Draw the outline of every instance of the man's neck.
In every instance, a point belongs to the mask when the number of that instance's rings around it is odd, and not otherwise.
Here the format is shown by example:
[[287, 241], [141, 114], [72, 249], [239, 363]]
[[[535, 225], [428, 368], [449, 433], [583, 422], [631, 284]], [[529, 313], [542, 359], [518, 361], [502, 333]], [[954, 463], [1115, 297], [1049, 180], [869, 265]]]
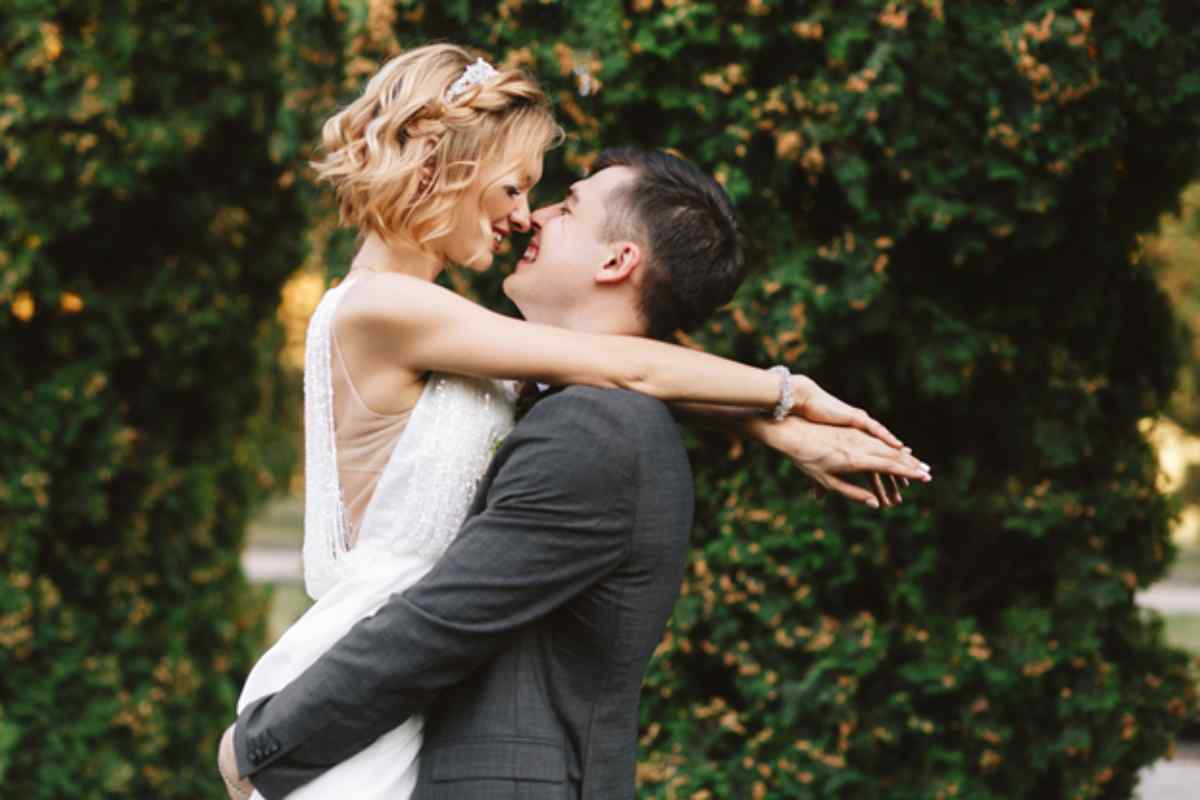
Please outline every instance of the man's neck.
[[640, 336], [646, 336], [645, 327], [638, 315], [626, 305], [597, 306], [580, 309], [572, 309], [556, 315], [525, 315], [528, 321], [539, 323], [583, 333]]

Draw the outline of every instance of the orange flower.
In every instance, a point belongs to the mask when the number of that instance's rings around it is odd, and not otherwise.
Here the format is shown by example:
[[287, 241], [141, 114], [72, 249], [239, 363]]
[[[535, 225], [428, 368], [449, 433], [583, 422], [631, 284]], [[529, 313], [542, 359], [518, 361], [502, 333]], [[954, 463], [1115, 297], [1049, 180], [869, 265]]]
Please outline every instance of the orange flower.
[[31, 319], [36, 310], [36, 305], [30, 293], [24, 291], [18, 293], [11, 303], [10, 308], [13, 315], [22, 321], [27, 321]]
[[63, 292], [60, 299], [60, 307], [63, 312], [70, 314], [78, 313], [84, 309], [84, 303], [82, 299], [78, 294], [71, 292]]

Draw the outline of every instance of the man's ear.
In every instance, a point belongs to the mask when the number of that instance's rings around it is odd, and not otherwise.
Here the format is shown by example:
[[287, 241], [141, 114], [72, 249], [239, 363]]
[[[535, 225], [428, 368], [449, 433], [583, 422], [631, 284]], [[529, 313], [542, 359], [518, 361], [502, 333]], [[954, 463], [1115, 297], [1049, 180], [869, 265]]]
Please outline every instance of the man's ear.
[[638, 271], [642, 264], [642, 252], [640, 246], [632, 241], [617, 242], [612, 245], [614, 249], [610, 258], [599, 269], [595, 275], [595, 282], [603, 284], [615, 284], [632, 278]]

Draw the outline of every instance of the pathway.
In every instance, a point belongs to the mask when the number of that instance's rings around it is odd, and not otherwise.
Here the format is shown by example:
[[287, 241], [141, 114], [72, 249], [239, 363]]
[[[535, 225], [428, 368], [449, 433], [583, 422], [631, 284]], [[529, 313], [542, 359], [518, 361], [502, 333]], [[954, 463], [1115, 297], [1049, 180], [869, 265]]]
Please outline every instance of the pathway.
[[1200, 746], [1182, 745], [1178, 749], [1175, 759], [1171, 761], [1160, 761], [1150, 768], [1144, 771], [1137, 795], [1140, 800], [1195, 800], [1200, 794]]
[[1169, 614], [1187, 613], [1200, 615], [1200, 584], [1164, 581], [1138, 593], [1137, 598], [1139, 605]]
[[299, 548], [271, 548], [249, 547], [242, 555], [242, 567], [248, 579], [254, 583], [298, 583], [302, 581], [302, 556]]

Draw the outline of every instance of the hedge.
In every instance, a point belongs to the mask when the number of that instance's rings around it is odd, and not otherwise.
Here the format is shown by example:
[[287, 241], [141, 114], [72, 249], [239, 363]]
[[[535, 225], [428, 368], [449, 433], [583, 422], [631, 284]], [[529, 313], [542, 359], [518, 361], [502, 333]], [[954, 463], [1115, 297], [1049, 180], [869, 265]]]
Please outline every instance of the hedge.
[[[640, 791], [644, 797], [1117, 797], [1130, 795], [1139, 769], [1169, 751], [1173, 736], [1196, 711], [1193, 664], [1164, 642], [1160, 620], [1136, 607], [1133, 593], [1162, 574], [1171, 556], [1168, 502], [1155, 490], [1155, 464], [1137, 423], [1162, 411], [1180, 365], [1177, 327], [1150, 270], [1136, 260], [1137, 242], [1198, 171], [1200, 30], [1190, 2], [1115, 0], [1096, 10], [1056, 0], [950, 4], [935, 0], [786, 3], [670, 0], [441, 2], [267, 2], [253, 21], [211, 9], [201, 27], [227, 24], [216, 41], [259, 42], [242, 78], [263, 75], [260, 112], [231, 114], [209, 135], [243, 126], [236, 179], [255, 185], [252, 243], [289, 241], [296, 196], [309, 214], [315, 254], [335, 274], [345, 269], [351, 238], [332, 235], [328, 204], [302, 167], [318, 123], [394, 50], [437, 38], [472, 44], [503, 63], [524, 65], [546, 82], [571, 135], [538, 192], [551, 199], [608, 143], [676, 148], [716, 174], [735, 199], [756, 241], [757, 275], [694, 343], [754, 363], [787, 362], [887, 421], [934, 467], [935, 483], [911, 489], [904, 507], [880, 513], [807, 497], [802, 477], [786, 462], [736, 441], [695, 437], [698, 519], [688, 580], [642, 696]], [[250, 322], [271, 316], [267, 293], [286, 269], [220, 251], [230, 281], [221, 332], [248, 347]], [[173, 512], [187, 531], [222, 530], [216, 549], [187, 551], [230, 569], [249, 488], [230, 503], [212, 487], [245, 486], [235, 465], [192, 494], [209, 515]], [[241, 393], [222, 386], [220, 414], [189, 413], [187, 427], [155, 419], [162, 448], [200, 427], [213, 454], [216, 424], [244, 427], [255, 380]], [[173, 339], [124, 370], [109, 370], [151, 397], [192, 353]], [[189, 718], [159, 751], [179, 776], [207, 768], [209, 753], [195, 750], [207, 720]], [[92, 480], [118, 453], [79, 446], [49, 485], [55, 516], [66, 487]], [[42, 721], [14, 716], [6, 700], [3, 741], [26, 737], [10, 754], [62, 752], [64, 739], [24, 732]], [[250, 619], [251, 611], [231, 585], [222, 610], [196, 618], [193, 593], [175, 597], [190, 626]], [[176, 46], [170, 88], [128, 109], [177, 115], [171, 92], [198, 91]], [[55, 553], [48, 510], [19, 517], [46, 520], [12, 538], [22, 553]], [[70, 605], [91, 604], [118, 580], [81, 570], [123, 548], [108, 545], [75, 562], [99, 595], [75, 591]], [[107, 737], [104, 751], [140, 770], [153, 737]], [[39, 270], [19, 274], [45, 309], [48, 277], [76, 260], [45, 256]], [[220, 169], [198, 171], [183, 136], [171, 166], [223, 186]], [[106, 269], [87, 279], [132, 301], [148, 297]], [[179, 320], [138, 313], [141, 347]], [[113, 431], [127, 391], [99, 390], [111, 405], [93, 426]], [[146, 475], [138, 485], [163, 506], [184, 495]], [[455, 281], [497, 304], [496, 276]], [[29, 384], [45, 354], [5, 373]], [[140, 208], [165, 216], [163, 180]], [[50, 405], [46, 391], [13, 408], [29, 415]], [[97, 486], [91, 508], [108, 508], [120, 494]], [[96, 519], [82, 529], [144, 536]], [[209, 672], [203, 690], [216, 695], [228, 685]], [[128, 581], [148, 576], [144, 560], [123, 573]], [[41, 661], [39, 687], [60, 661]], [[17, 204], [6, 180], [4, 213]], [[258, 97], [245, 85], [226, 99]], [[25, 42], [42, 35], [28, 22]]]
[[231, 717], [241, 680], [263, 645], [265, 601], [247, 585], [238, 563], [248, 513], [293, 461], [275, 424], [286, 399], [273, 390], [278, 333], [273, 321], [281, 283], [301, 259], [305, 215], [297, 192], [288, 188], [282, 156], [267, 150], [282, 92], [274, 65], [274, 32], [254, 7], [232, 2], [205, 3], [205, 14], [177, 3], [12, 0], [0, 16], [0, 336], [0, 672], [0, 794], [31, 798], [222, 797], [214, 769], [216, 739]]

